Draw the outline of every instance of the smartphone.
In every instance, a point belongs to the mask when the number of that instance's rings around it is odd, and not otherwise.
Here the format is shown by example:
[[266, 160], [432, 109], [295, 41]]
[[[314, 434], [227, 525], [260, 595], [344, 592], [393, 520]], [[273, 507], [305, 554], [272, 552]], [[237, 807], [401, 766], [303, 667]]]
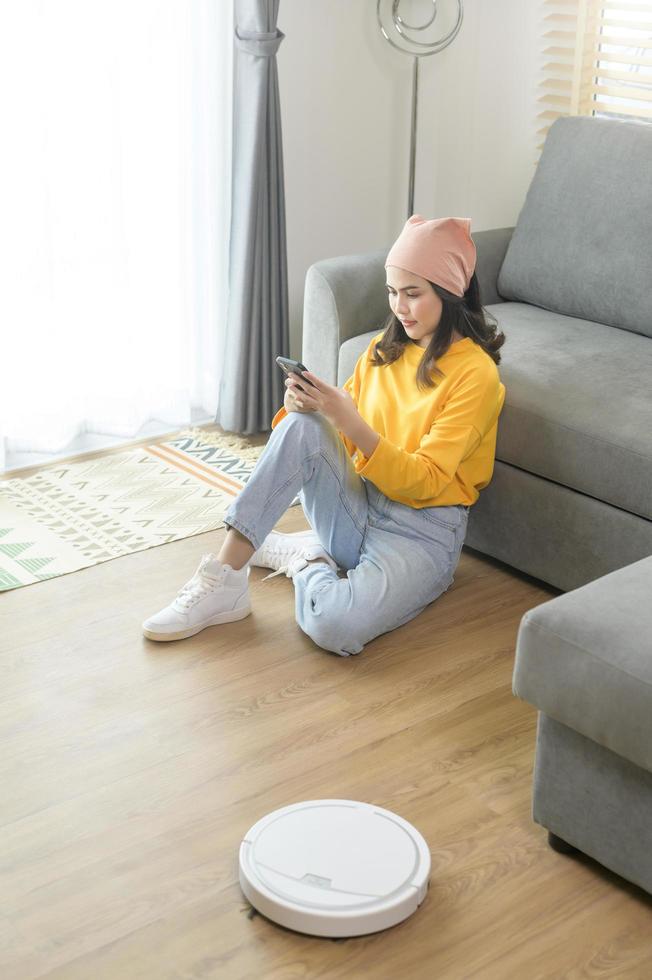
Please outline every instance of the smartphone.
[[281, 369], [289, 376], [290, 373], [294, 373], [300, 376], [305, 383], [310, 385], [316, 387], [309, 379], [304, 377], [303, 372], [308, 370], [301, 362], [280, 356], [276, 357], [276, 362]]

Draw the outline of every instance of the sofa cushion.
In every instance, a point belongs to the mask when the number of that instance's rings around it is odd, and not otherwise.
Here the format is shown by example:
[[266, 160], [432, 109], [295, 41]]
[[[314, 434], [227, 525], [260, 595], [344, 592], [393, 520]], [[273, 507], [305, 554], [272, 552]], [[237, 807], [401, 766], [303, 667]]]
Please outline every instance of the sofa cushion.
[[496, 458], [652, 521], [652, 340], [642, 335], [615, 329], [600, 323], [564, 316], [526, 304], [507, 303], [486, 307], [498, 320], [507, 340], [501, 350], [500, 375], [507, 392], [498, 427]]
[[523, 616], [519, 626], [512, 684], [513, 693], [549, 716], [652, 773], [652, 596], [652, 555], [534, 607]]
[[[499, 421], [495, 458], [652, 521], [652, 339], [593, 322], [552, 313], [527, 304], [505, 303], [485, 307], [499, 322], [506, 335], [498, 371], [506, 388], [506, 400]], [[340, 348], [338, 379], [339, 386], [352, 374], [356, 359], [364, 351], [377, 329], [346, 341]]]
[[505, 299], [531, 303], [549, 310], [652, 336], [652, 291], [649, 287], [651, 266], [652, 226], [652, 125], [636, 121], [574, 116], [557, 118], [549, 129], [540, 158], [498, 276], [498, 293]]

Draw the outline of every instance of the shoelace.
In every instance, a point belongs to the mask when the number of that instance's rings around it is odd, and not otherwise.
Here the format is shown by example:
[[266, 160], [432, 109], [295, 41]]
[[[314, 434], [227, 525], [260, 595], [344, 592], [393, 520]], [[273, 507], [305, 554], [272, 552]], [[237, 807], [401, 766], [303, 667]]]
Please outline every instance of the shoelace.
[[191, 586], [184, 586], [179, 592], [176, 598], [176, 603], [180, 608], [187, 609], [193, 605], [200, 599], [207, 595], [214, 587], [218, 583], [218, 579], [209, 579], [203, 582], [198, 582]]
[[307, 563], [303, 559], [303, 564], [299, 566], [298, 562], [289, 562], [265, 576], [261, 581], [264, 581], [272, 577], [274, 577], [285, 572], [286, 577], [292, 577], [293, 572], [301, 569]]
[[175, 601], [180, 608], [185, 609], [189, 608], [200, 599], [207, 595], [213, 588], [223, 580], [223, 576], [215, 577], [210, 575], [205, 572], [203, 565], [202, 564], [193, 578], [180, 589], [178, 593]]
[[[287, 578], [291, 578], [294, 571], [298, 571], [303, 568], [306, 562], [302, 555], [297, 555], [294, 562], [290, 557], [295, 551], [291, 544], [273, 547], [269, 545], [262, 551], [260, 557], [263, 562], [269, 561], [273, 562], [280, 557], [282, 558], [288, 557], [275, 572], [271, 572], [262, 579], [261, 582], [266, 582], [268, 578], [274, 578], [279, 575], [285, 574]], [[299, 565], [299, 560], [303, 560], [303, 565]]]

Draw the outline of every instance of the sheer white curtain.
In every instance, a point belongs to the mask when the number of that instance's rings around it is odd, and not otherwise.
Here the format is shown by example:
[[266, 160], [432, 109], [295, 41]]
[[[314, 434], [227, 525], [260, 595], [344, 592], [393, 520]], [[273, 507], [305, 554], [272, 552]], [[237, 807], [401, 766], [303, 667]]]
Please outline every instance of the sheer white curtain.
[[3, 148], [0, 171], [0, 469], [6, 469], [14, 453], [65, 455], [84, 432], [109, 436], [118, 442], [215, 418], [220, 380], [220, 330], [226, 314], [231, 172], [233, 3], [220, 0], [24, 0], [0, 5], [0, 100]]

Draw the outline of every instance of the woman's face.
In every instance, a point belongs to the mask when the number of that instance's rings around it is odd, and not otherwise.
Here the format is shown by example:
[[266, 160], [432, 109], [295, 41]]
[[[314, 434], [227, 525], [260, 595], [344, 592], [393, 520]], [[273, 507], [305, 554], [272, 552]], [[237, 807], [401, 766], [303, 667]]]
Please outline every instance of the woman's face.
[[441, 300], [427, 280], [415, 274], [394, 266], [386, 266], [386, 281], [389, 304], [393, 313], [402, 323], [409, 338], [423, 348], [427, 347], [440, 321], [443, 305]]

